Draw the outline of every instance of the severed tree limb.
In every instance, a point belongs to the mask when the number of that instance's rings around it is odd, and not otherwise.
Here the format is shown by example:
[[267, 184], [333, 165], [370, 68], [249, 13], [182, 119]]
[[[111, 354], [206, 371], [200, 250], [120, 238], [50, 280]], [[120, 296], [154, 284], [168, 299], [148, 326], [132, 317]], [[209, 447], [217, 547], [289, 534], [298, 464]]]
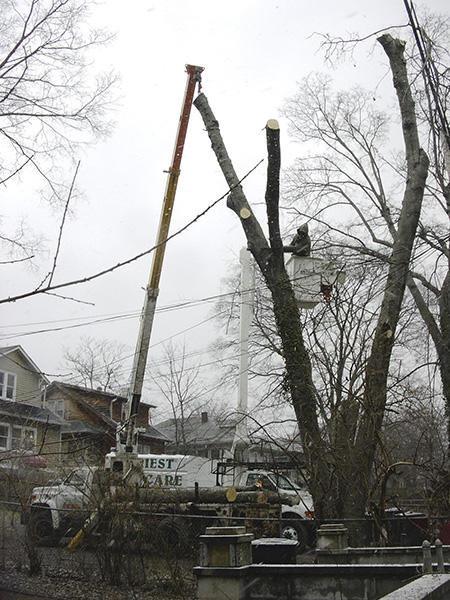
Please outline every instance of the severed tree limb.
[[[414, 167], [415, 163], [421, 159], [425, 162], [428, 169], [428, 159], [420, 146], [414, 102], [408, 78], [404, 53], [406, 43], [402, 40], [394, 38], [389, 34], [385, 34], [378, 38], [378, 40], [389, 58], [390, 66], [393, 77], [393, 83], [397, 94], [401, 117], [401, 122], [405, 147], [408, 170], [408, 176], [411, 174], [410, 169]], [[426, 157], [421, 157], [422, 153]]]

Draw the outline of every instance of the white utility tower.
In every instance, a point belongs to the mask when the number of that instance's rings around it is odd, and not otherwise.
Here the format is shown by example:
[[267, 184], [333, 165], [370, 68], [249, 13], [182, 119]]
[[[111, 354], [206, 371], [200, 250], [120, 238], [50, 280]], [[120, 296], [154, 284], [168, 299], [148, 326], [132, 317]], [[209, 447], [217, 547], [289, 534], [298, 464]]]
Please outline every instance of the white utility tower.
[[241, 276], [240, 315], [240, 363], [239, 389], [237, 413], [237, 421], [234, 439], [231, 451], [234, 459], [238, 461], [248, 461], [248, 449], [250, 442], [248, 432], [248, 421], [247, 417], [248, 407], [248, 381], [249, 359], [249, 342], [250, 328], [253, 316], [254, 308], [255, 280], [255, 274], [253, 260], [251, 254], [246, 248], [242, 248], [240, 252]]

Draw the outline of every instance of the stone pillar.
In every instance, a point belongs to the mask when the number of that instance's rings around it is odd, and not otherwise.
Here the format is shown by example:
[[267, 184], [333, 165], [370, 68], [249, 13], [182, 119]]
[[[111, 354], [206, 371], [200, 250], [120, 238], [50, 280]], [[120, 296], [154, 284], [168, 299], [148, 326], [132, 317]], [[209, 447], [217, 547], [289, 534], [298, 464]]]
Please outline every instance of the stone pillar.
[[432, 566], [431, 545], [429, 541], [428, 540], [424, 540], [422, 544], [423, 556], [423, 574], [428, 574], [432, 573], [433, 569]]
[[437, 572], [441, 574], [445, 574], [445, 567], [443, 551], [443, 546], [442, 542], [439, 538], [435, 540], [436, 557], [437, 563]]
[[246, 527], [240, 526], [234, 527], [207, 527], [205, 535], [200, 536], [200, 566], [207, 567], [238, 567], [248, 565], [252, 563], [252, 548], [251, 543], [254, 538], [253, 534], [246, 534]]
[[245, 596], [245, 587], [244, 583], [245, 567], [252, 563], [252, 548], [251, 543], [254, 538], [253, 534], [246, 534], [246, 527], [207, 527], [205, 535], [200, 536], [200, 566], [195, 568], [194, 572], [197, 577], [197, 600], [242, 600]]
[[322, 524], [320, 528], [317, 531], [317, 549], [322, 550], [342, 550], [348, 548], [348, 529], [342, 524]]

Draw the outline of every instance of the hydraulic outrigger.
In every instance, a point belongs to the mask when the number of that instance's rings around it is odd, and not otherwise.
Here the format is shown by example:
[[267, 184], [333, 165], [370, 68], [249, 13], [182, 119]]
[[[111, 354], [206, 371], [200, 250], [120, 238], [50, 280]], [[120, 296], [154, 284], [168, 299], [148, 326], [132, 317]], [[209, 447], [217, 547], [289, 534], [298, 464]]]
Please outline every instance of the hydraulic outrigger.
[[168, 174], [167, 181], [154, 254], [141, 316], [140, 327], [134, 358], [126, 407], [125, 421], [118, 429], [116, 439], [116, 456], [112, 464], [112, 470], [126, 476], [137, 463], [137, 443], [136, 418], [140, 402], [154, 317], [159, 290], [159, 285], [166, 245], [173, 209], [183, 152], [194, 94], [196, 85], [201, 86], [201, 74], [204, 68], [199, 66], [186, 65], [187, 81], [171, 165]]

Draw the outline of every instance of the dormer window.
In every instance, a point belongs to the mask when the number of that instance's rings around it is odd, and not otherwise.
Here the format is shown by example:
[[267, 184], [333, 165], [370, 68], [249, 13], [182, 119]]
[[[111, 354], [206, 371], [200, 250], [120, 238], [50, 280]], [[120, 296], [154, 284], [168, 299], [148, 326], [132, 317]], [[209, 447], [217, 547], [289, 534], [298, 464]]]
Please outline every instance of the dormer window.
[[0, 371], [0, 398], [8, 400], [15, 400], [16, 393], [16, 380], [17, 378], [15, 374], [6, 372], [4, 371]]

